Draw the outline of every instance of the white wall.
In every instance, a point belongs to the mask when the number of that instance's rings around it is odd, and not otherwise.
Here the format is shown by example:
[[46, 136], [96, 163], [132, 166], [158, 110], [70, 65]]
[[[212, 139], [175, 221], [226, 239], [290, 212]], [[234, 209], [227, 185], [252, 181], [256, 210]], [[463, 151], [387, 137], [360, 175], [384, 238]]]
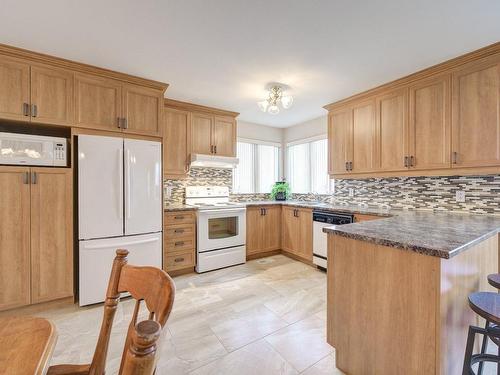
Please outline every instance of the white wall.
[[323, 135], [327, 133], [327, 116], [324, 116], [314, 119], [283, 129], [283, 143], [286, 148], [286, 143], [309, 138], [314, 136]]
[[237, 136], [240, 138], [244, 138], [271, 142], [282, 143], [283, 139], [283, 129], [279, 128], [273, 127], [252, 123], [241, 121], [237, 121]]

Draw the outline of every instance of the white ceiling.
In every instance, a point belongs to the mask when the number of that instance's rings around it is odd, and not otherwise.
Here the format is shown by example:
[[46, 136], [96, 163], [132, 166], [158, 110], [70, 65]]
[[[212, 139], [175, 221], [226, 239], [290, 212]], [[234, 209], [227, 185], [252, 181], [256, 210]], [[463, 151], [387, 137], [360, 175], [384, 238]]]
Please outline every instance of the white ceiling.
[[[0, 42], [170, 83], [166, 96], [172, 98], [241, 112], [240, 120], [280, 127], [285, 127], [326, 114], [321, 106], [442, 61], [500, 40], [500, 0], [388, 0], [383, 1], [285, 0], [176, 0], [23, 0], [0, 0]], [[264, 86], [271, 81], [278, 81], [291, 86], [295, 101], [291, 109], [274, 116], [260, 112], [255, 102], [264, 97]]]

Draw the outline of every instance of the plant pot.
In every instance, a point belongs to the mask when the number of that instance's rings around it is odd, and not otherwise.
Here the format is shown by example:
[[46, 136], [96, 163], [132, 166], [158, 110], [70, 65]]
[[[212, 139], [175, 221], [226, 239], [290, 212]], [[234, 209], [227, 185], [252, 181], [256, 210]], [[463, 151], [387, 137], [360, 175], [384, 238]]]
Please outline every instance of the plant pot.
[[278, 192], [277, 194], [276, 192], [275, 200], [278, 201], [284, 201], [286, 200], [286, 196], [285, 192]]

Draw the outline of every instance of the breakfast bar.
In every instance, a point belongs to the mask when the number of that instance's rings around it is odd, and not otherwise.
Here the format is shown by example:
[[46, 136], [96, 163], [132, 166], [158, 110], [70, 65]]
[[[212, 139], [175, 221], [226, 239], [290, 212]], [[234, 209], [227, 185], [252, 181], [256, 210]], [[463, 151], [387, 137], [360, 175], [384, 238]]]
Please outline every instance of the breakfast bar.
[[324, 228], [328, 235], [327, 340], [336, 350], [337, 367], [348, 374], [461, 374], [468, 328], [469, 324], [484, 325], [468, 306], [468, 294], [477, 291], [494, 291], [487, 281], [487, 274], [499, 272], [499, 242], [500, 218], [489, 216], [401, 211], [390, 217], [364, 222]]

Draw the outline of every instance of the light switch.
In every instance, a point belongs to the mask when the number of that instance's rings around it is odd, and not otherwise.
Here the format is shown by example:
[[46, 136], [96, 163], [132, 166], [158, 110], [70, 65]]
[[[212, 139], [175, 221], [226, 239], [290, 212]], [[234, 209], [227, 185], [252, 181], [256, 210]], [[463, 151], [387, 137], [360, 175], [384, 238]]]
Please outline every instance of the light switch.
[[459, 191], [456, 191], [456, 202], [465, 202], [465, 191], [461, 190], [457, 190]]

